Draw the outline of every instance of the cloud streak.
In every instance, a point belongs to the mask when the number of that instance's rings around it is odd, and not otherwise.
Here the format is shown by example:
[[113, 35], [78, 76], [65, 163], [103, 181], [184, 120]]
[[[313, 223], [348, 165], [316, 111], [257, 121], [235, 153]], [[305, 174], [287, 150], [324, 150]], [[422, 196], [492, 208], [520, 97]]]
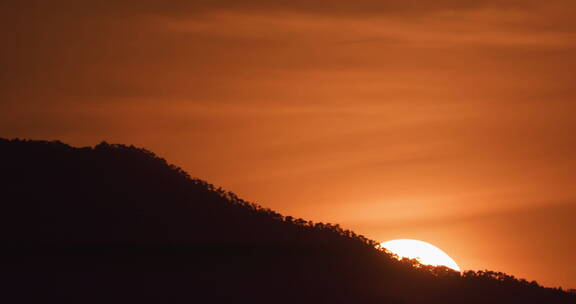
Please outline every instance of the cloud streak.
[[[572, 198], [576, 164], [573, 114], [576, 109], [574, 45], [576, 26], [571, 13], [576, 7], [571, 1], [371, 1], [156, 1], [19, 1], [12, 0], [0, 2], [3, 44], [0, 50], [0, 136], [65, 140], [73, 144], [94, 144], [101, 140], [132, 143], [155, 151], [195, 174], [277, 210], [313, 219], [347, 222], [350, 215], [390, 222], [392, 213], [413, 224], [428, 227], [423, 215], [443, 219], [446, 229], [466, 218], [483, 215], [487, 209], [502, 206], [514, 211]], [[366, 226], [364, 233], [376, 238], [386, 233], [383, 229]], [[457, 232], [444, 234], [450, 244], [465, 242]], [[471, 224], [480, 239], [493, 237]], [[414, 237], [430, 236], [421, 228]], [[574, 238], [564, 233], [565, 241]]]

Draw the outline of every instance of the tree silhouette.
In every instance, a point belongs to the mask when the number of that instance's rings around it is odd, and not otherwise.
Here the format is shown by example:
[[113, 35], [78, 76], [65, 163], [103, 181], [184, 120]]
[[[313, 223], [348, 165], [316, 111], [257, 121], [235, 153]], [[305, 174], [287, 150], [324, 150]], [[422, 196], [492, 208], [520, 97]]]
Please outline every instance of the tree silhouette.
[[374, 241], [334, 224], [313, 222], [281, 214], [237, 197], [234, 193], [195, 178], [151, 152], [140, 148], [103, 142], [93, 147], [74, 148], [60, 142], [0, 139], [0, 241], [2, 245], [0, 273], [3, 288], [0, 297], [5, 303], [42, 301], [68, 297], [77, 302], [182, 302], [219, 303], [232, 301], [259, 303], [576, 303], [574, 292], [548, 288], [500, 272], [486, 271], [468, 271], [460, 273], [447, 268], [422, 265], [415, 260], [397, 258], [379, 247]]

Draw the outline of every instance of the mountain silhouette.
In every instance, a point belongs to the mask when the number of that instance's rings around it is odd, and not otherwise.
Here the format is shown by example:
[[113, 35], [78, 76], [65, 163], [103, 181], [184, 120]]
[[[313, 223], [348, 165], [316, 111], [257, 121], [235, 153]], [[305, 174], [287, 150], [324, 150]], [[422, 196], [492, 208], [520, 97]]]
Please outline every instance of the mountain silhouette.
[[82, 303], [353, 303], [576, 303], [576, 296], [559, 288], [553, 289], [499, 272], [485, 271], [459, 273], [444, 267], [424, 266], [413, 260], [401, 260], [378, 248], [376, 242], [333, 224], [317, 223], [279, 214], [271, 210], [243, 200], [232, 193], [195, 178], [146, 150], [130, 146], [102, 143], [93, 147], [75, 148], [60, 142], [0, 139], [0, 244], [3, 248], [0, 252], [0, 298], [5, 303], [28, 303], [58, 299]]

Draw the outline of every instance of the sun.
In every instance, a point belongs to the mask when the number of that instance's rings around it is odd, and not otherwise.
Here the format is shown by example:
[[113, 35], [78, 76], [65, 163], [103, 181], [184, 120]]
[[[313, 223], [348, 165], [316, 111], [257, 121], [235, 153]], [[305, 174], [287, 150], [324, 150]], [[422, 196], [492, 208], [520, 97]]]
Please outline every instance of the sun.
[[416, 259], [422, 264], [436, 266], [444, 266], [460, 272], [460, 268], [453, 259], [440, 249], [428, 243], [422, 241], [409, 239], [398, 239], [381, 243], [380, 246], [402, 258], [404, 257], [412, 259]]

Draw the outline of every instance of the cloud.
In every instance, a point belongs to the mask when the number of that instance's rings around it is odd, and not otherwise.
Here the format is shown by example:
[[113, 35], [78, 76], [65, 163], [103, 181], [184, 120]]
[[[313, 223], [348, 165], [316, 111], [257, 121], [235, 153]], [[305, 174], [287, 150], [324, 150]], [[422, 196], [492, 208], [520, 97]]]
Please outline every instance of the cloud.
[[[576, 127], [572, 114], [576, 109], [574, 38], [576, 31], [573, 1], [498, 0], [468, 1], [372, 1], [277, 1], [231, 0], [227, 1], [143, 0], [136, 1], [0, 0], [1, 37], [0, 64], [0, 136], [64, 140], [72, 144], [94, 144], [104, 139], [147, 147], [196, 175], [285, 213], [322, 220], [347, 223], [352, 217], [377, 222], [412, 219], [427, 226], [426, 216], [441, 221], [460, 216], [469, 220], [491, 208], [513, 210], [573, 199], [576, 162], [573, 131]], [[358, 230], [374, 236], [384, 230], [367, 225]]]
[[[162, 131], [198, 138], [223, 136], [236, 143], [237, 136], [255, 145], [246, 152], [256, 162], [267, 154], [272, 162], [301, 163], [303, 168], [321, 164], [319, 170], [335, 170], [320, 157], [327, 151], [335, 150], [333, 163], [364, 165], [354, 157], [378, 161], [378, 156], [400, 162], [412, 156], [389, 152], [411, 141], [420, 144], [413, 147], [434, 155], [448, 149], [456, 156], [448, 167], [461, 167], [463, 160], [475, 163], [478, 184], [496, 186], [487, 177], [507, 175], [508, 180], [522, 181], [542, 175], [564, 187], [570, 174], [558, 161], [574, 165], [570, 132], [575, 126], [569, 115], [574, 109], [574, 32], [573, 22], [567, 15], [568, 1], [467, 1], [163, 1], [3, 1], [5, 45], [0, 51], [2, 85], [0, 109], [3, 131], [14, 136], [39, 134], [79, 138], [81, 129], [98, 139], [114, 129], [125, 138], [143, 132], [161, 137]], [[415, 169], [401, 175], [403, 184], [410, 174], [435, 175], [436, 169]], [[207, 149], [224, 146], [204, 138]], [[162, 122], [150, 123], [153, 114], [161, 116]], [[265, 146], [266, 141], [279, 143], [274, 147]], [[357, 144], [374, 140], [374, 146]], [[314, 151], [302, 151], [302, 143]], [[432, 156], [430, 163], [440, 161]]]

